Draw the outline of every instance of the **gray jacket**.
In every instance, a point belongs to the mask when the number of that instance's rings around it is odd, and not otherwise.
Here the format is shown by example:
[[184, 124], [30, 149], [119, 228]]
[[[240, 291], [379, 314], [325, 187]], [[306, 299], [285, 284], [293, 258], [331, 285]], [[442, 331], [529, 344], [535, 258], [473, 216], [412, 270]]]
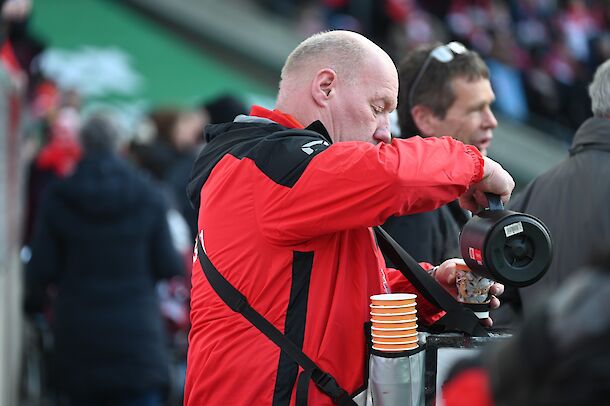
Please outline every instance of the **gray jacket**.
[[[518, 290], [516, 310], [524, 315], [530, 314], [536, 302], [552, 294], [564, 280], [579, 267], [587, 263], [595, 250], [599, 247], [610, 248], [610, 119], [590, 118], [584, 122], [575, 134], [569, 156], [560, 164], [538, 177], [508, 203], [508, 209], [533, 215], [546, 224], [550, 231], [553, 243], [553, 260], [547, 273], [541, 280], [530, 286]], [[496, 320], [503, 323], [506, 309], [501, 309]]]

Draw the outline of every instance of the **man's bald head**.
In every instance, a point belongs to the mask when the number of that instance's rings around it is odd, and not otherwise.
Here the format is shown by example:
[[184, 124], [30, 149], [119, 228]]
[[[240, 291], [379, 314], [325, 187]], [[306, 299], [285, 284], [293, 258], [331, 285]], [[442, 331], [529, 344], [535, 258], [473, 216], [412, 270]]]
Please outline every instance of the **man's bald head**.
[[318, 71], [323, 68], [331, 68], [341, 76], [351, 80], [355, 75], [355, 71], [363, 62], [368, 50], [377, 46], [359, 34], [347, 31], [332, 31], [315, 34], [303, 41], [288, 57], [282, 70], [281, 75], [282, 82]]
[[390, 57], [378, 46], [360, 34], [347, 31], [330, 31], [314, 35], [303, 41], [288, 57], [282, 71], [276, 108], [291, 115], [305, 125], [320, 120], [334, 141], [358, 140], [370, 142], [388, 142], [390, 138], [388, 113], [395, 108], [398, 90], [398, 80], [396, 68]]

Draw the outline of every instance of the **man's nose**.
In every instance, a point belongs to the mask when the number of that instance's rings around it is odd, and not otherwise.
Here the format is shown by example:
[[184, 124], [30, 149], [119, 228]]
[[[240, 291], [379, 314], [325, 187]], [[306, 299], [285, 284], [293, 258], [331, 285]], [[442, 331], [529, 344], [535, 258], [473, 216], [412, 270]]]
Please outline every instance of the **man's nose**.
[[497, 120], [490, 107], [487, 107], [485, 113], [484, 125], [486, 129], [494, 129], [496, 128], [498, 124]]
[[374, 135], [374, 139], [380, 142], [389, 143], [391, 142], [390, 119], [388, 114], [384, 114], [380, 119], [376, 130]]

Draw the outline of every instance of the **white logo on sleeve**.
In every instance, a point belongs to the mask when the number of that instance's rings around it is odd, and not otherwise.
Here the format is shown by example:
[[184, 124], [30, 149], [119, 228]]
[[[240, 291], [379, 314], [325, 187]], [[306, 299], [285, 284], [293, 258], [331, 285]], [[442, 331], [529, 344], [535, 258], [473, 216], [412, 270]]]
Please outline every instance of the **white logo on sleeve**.
[[316, 140], [307, 143], [303, 145], [302, 146], [301, 148], [306, 154], [311, 155], [314, 151], [313, 147], [317, 145], [323, 145], [327, 147], [330, 144], [326, 141], [320, 140]]

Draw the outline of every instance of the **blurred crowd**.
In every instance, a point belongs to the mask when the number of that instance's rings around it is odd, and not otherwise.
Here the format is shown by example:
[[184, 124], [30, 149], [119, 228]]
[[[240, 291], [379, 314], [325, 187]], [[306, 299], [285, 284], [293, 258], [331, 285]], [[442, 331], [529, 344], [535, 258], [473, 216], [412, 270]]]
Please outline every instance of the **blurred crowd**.
[[[223, 96], [207, 104], [191, 108], [167, 107], [152, 108], [130, 130], [120, 126], [120, 117], [111, 110], [104, 110], [104, 114], [118, 130], [116, 159], [128, 165], [140, 178], [145, 179], [162, 198], [166, 216], [155, 217], [155, 222], [167, 221], [170, 247], [181, 259], [178, 265], [174, 262], [173, 277], [153, 278], [159, 311], [165, 330], [166, 347], [170, 355], [168, 368], [170, 372], [170, 404], [181, 404], [189, 325], [190, 271], [192, 247], [196, 232], [196, 212], [187, 201], [185, 191], [193, 161], [204, 144], [203, 127], [210, 122], [227, 119], [215, 110], [219, 108], [223, 114], [240, 114], [245, 112], [238, 100], [230, 96]], [[25, 226], [22, 255], [26, 268], [26, 278], [51, 268], [49, 259], [42, 265], [34, 260], [41, 251], [41, 233], [49, 216], [61, 216], [57, 211], [45, 218], [41, 214], [51, 195], [50, 191], [59, 184], [73, 182], [92, 164], [82, 140], [87, 132], [83, 130], [99, 112], [87, 112], [77, 91], [70, 89], [60, 89], [49, 78], [38, 83], [25, 107], [30, 115], [27, 143], [26, 200]], [[62, 293], [54, 284], [62, 284], [60, 279], [50, 281], [46, 294], [49, 300], [39, 308], [26, 308], [27, 313], [39, 324], [35, 327], [48, 335], [50, 331], [46, 325], [55, 322], [54, 301], [59, 300]], [[100, 163], [99, 174], [82, 182], [91, 184], [97, 182], [96, 190], [104, 191], [104, 174], [110, 170], [107, 163]], [[109, 194], [101, 194], [97, 203], [90, 202], [95, 208], [97, 217], [102, 216]], [[110, 268], [127, 262], [113, 257], [111, 253], [102, 258], [102, 266]], [[111, 219], [102, 229], [116, 226], [121, 236], [120, 226]], [[88, 226], [77, 225], [84, 239]], [[71, 204], [86, 206], [84, 196]], [[86, 301], [82, 301], [80, 312], [87, 316]], [[56, 395], [53, 380], [48, 388], [52, 396]], [[70, 222], [71, 216], [64, 216], [61, 221]], [[117, 276], [109, 273], [107, 283]], [[29, 281], [26, 285], [26, 297], [31, 286]], [[159, 254], [159, 248], [151, 247], [155, 254]], [[119, 314], [127, 309], [114, 309]], [[145, 207], [140, 205], [139, 212], [144, 212]], [[44, 349], [52, 354], [53, 347]], [[142, 323], [139, 318], [130, 323]], [[130, 257], [135, 257], [135, 252], [131, 250]], [[119, 210], [128, 213], [128, 207]], [[127, 280], [129, 276], [125, 275], [120, 279]], [[115, 281], [115, 292], [119, 289]]]
[[[186, 199], [185, 189], [193, 161], [204, 144], [203, 128], [206, 124], [226, 119], [222, 114], [240, 114], [245, 112], [240, 101], [230, 96], [223, 96], [206, 104], [190, 108], [168, 106], [150, 109], [130, 130], [120, 125], [120, 116], [111, 110], [104, 110], [104, 114], [118, 130], [118, 148], [116, 158], [127, 165], [142, 178], [148, 181], [163, 198], [172, 249], [181, 257], [180, 265], [174, 267], [176, 277], [156, 279], [155, 288], [160, 313], [165, 329], [166, 344], [170, 355], [168, 370], [172, 371], [170, 385], [172, 405], [181, 403], [189, 324], [190, 270], [192, 247], [196, 232], [196, 213]], [[22, 258], [29, 273], [38, 272], [32, 264], [38, 248], [36, 239], [45, 221], [39, 214], [48, 202], [50, 190], [59, 183], [68, 181], [87, 167], [87, 155], [82, 142], [83, 128], [98, 112], [87, 112], [77, 91], [73, 89], [61, 89], [49, 78], [38, 82], [25, 106], [29, 117], [27, 143], [27, 152], [25, 228], [23, 239]], [[36, 328], [49, 334], [46, 324], [52, 324], [55, 317], [53, 303], [61, 294], [51, 282], [47, 290], [48, 304], [40, 308], [26, 309], [38, 324]], [[116, 261], [107, 256], [107, 267], [112, 267]], [[102, 208], [107, 202], [101, 200], [97, 204]], [[101, 191], [103, 179], [99, 178], [98, 186]], [[166, 218], [160, 217], [155, 222], [163, 222]], [[53, 381], [49, 390], [54, 394]], [[44, 349], [52, 354], [52, 347]], [[116, 277], [109, 273], [108, 279]], [[47, 262], [43, 267], [51, 266]]]
[[[2, 13], [1, 63], [14, 95], [10, 102], [16, 125], [22, 130], [22, 162], [24, 169], [24, 197], [21, 259], [24, 265], [26, 327], [22, 395], [23, 404], [60, 405], [89, 404], [74, 387], [95, 393], [95, 381], [112, 395], [137, 391], [139, 385], [160, 384], [162, 404], [181, 405], [189, 325], [190, 271], [197, 214], [187, 201], [185, 189], [193, 161], [204, 144], [203, 129], [206, 124], [229, 121], [247, 111], [239, 98], [226, 94], [187, 107], [179, 105], [151, 106], [135, 118], [126, 119], [120, 110], [110, 105], [95, 107], [79, 89], [63, 87], [41, 70], [39, 60], [47, 45], [28, 30], [28, 18], [33, 5], [29, 0], [7, 0], [0, 2]], [[138, 202], [139, 215], [127, 215], [138, 199], [155, 200], [158, 194], [165, 216], [152, 216], [152, 226], [140, 214], [150, 210], [149, 202]], [[150, 266], [130, 264], [125, 255], [136, 259], [141, 246], [157, 257]], [[146, 363], [148, 372], [134, 380], [128, 376]], [[159, 393], [146, 393], [145, 402], [156, 402]], [[77, 333], [70, 328], [75, 321], [80, 326]], [[118, 399], [110, 398], [104, 404], [118, 404]], [[91, 242], [97, 253], [86, 253]], [[123, 351], [131, 352], [132, 356], [116, 356]], [[104, 375], [104, 368], [111, 365], [112, 372]], [[162, 247], [154, 245], [160, 241], [170, 241]], [[145, 357], [140, 360], [133, 359], [139, 352]], [[168, 373], [158, 375], [159, 366]], [[127, 224], [139, 217], [141, 223]], [[105, 340], [94, 342], [101, 333]], [[91, 350], [98, 355], [81, 355]], [[164, 224], [168, 226], [159, 228], [153, 224]], [[150, 306], [151, 296], [156, 304]], [[130, 298], [119, 298], [124, 293]]]
[[318, 0], [256, 0], [266, 8], [296, 22], [305, 36], [324, 29], [345, 29], [358, 31], [382, 46], [397, 62], [410, 50], [419, 45], [436, 41], [445, 42], [456, 40], [477, 51], [487, 62], [497, 98], [494, 108], [504, 116], [532, 125], [565, 141], [569, 141], [574, 130], [589, 116], [590, 106], [585, 87], [591, 80], [594, 69], [610, 56], [610, 4], [601, 0]]

